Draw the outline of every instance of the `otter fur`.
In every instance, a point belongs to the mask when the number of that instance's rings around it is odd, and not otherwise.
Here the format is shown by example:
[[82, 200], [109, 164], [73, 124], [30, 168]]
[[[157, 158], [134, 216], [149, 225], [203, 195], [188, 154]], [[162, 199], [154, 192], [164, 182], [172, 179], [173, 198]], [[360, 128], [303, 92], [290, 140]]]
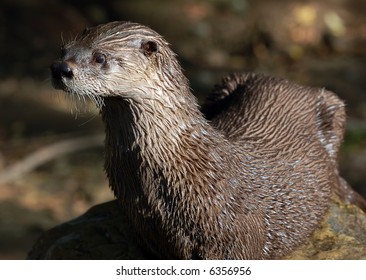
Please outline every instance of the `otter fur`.
[[51, 65], [53, 86], [74, 96], [89, 97], [96, 101], [105, 124], [105, 169], [111, 186], [138, 237], [158, 258], [189, 259], [274, 259], [285, 255], [302, 243], [315, 229], [326, 213], [331, 196], [339, 190], [354, 194], [337, 172], [337, 153], [343, 137], [345, 122], [344, 104], [335, 94], [327, 90], [297, 85], [288, 81], [259, 74], [245, 73], [232, 74], [224, 79], [221, 85], [217, 86], [201, 110], [190, 90], [188, 82], [173, 52], [163, 37], [146, 26], [128, 22], [113, 22], [85, 30], [80, 37], [62, 46], [62, 58]]

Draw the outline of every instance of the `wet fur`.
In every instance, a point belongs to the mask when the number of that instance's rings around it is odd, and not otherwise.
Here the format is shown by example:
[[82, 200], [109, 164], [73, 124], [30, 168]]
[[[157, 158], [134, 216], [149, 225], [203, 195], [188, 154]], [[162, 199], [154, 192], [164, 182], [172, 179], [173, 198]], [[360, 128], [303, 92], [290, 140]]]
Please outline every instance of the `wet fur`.
[[[336, 95], [326, 90], [301, 86], [284, 80], [257, 74], [234, 74], [225, 78], [208, 99], [201, 112], [173, 52], [164, 39], [154, 31], [144, 26], [132, 23], [115, 22], [86, 30], [82, 36], [64, 46], [65, 54], [62, 58], [73, 70], [73, 79], [64, 78], [56, 83], [69, 93], [84, 96], [92, 96], [100, 107], [106, 130], [105, 168], [112, 189], [118, 198], [134, 229], [146, 246], [160, 258], [203, 259], [268, 259], [281, 257], [303, 242], [317, 226], [327, 210], [330, 197], [338, 189], [351, 190], [338, 174], [336, 161], [338, 149], [342, 141], [345, 123], [344, 105]], [[108, 63], [99, 66], [92, 59], [94, 52], [104, 52]]]

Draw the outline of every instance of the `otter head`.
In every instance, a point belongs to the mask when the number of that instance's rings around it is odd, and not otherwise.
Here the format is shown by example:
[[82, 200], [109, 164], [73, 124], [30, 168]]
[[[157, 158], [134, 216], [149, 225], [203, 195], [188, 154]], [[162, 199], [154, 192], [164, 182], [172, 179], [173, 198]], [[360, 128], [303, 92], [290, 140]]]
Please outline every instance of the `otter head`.
[[176, 90], [184, 84], [188, 87], [174, 53], [170, 49], [167, 42], [158, 34], [149, 28], [138, 24], [127, 22], [114, 22], [87, 29], [76, 39], [62, 46], [61, 51], [61, 59], [51, 64], [52, 80], [53, 86], [74, 95], [91, 98], [97, 101], [102, 101], [106, 97], [117, 96], [128, 99], [141, 99], [145, 98], [162, 100], [171, 98], [167, 92]]

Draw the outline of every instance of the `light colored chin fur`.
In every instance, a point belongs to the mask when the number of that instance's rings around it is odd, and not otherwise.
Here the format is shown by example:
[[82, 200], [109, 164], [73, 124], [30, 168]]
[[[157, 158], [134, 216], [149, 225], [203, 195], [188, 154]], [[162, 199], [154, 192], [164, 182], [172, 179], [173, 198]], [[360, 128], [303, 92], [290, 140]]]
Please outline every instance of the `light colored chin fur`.
[[63, 91], [59, 91], [58, 97], [63, 99], [66, 100], [67, 105], [69, 108], [72, 114], [76, 116], [80, 114], [87, 113], [93, 113], [93, 114], [100, 110], [105, 104], [104, 105], [104, 100], [102, 96], [92, 94], [88, 94], [82, 93], [84, 94], [77, 93], [73, 91], [67, 89]]

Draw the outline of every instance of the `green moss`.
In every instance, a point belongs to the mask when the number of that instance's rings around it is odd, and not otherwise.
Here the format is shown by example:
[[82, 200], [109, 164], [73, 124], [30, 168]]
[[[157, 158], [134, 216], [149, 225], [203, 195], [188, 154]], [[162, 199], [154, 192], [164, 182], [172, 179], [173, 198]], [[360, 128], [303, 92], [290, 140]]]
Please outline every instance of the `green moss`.
[[355, 150], [366, 147], [366, 128], [365, 130], [359, 129], [355, 130], [350, 130], [346, 132], [343, 145], [342, 144], [342, 149], [345, 151], [350, 151]]

